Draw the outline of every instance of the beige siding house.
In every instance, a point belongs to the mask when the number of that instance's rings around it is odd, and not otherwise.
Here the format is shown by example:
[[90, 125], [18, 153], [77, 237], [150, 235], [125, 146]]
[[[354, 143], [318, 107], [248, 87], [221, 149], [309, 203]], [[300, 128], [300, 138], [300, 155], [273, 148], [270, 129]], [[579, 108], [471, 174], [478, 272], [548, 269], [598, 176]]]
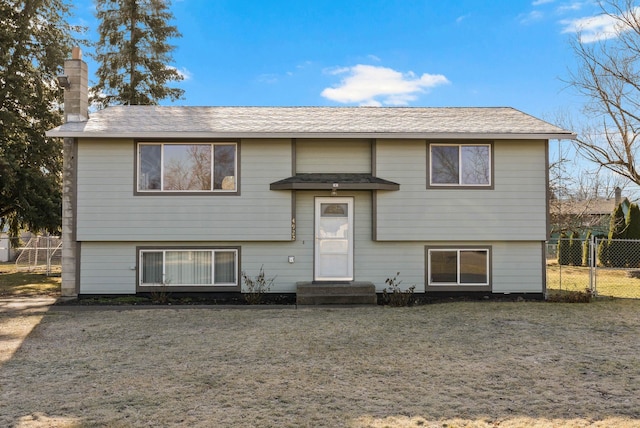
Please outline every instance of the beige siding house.
[[262, 266], [269, 276], [277, 276], [272, 293], [297, 293], [302, 284], [370, 284], [378, 294], [386, 287], [385, 280], [399, 272], [404, 286], [415, 285], [417, 293], [481, 292], [487, 294], [519, 293], [541, 297], [545, 291], [544, 246], [549, 227], [547, 197], [549, 139], [575, 138], [572, 133], [511, 108], [235, 107], [188, 107], [116, 106], [88, 115], [85, 107], [73, 112], [74, 98], [82, 97], [83, 63], [78, 55], [65, 63], [72, 85], [65, 91], [68, 122], [50, 131], [47, 136], [65, 138], [65, 164], [63, 292], [68, 295], [145, 293], [163, 286], [173, 291], [242, 293], [241, 271], [254, 276]]

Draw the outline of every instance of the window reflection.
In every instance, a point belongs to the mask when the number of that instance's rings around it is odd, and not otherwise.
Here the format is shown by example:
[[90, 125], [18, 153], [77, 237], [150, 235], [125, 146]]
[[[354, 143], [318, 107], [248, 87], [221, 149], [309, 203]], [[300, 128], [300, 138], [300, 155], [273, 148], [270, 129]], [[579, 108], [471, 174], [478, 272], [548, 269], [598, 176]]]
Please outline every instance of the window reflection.
[[490, 185], [491, 181], [491, 156], [490, 145], [486, 144], [431, 144], [430, 149], [430, 183], [434, 185], [456, 185], [481, 186]]
[[184, 144], [172, 143], [143, 143], [138, 146], [138, 191], [235, 191], [237, 186], [236, 168], [237, 158], [237, 144], [205, 143]]

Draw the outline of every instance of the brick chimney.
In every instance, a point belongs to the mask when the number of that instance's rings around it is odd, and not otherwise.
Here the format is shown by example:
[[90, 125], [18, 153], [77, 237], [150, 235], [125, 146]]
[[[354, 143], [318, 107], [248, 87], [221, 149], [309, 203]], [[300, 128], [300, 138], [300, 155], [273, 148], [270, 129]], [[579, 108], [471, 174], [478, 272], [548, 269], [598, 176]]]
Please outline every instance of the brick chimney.
[[[65, 137], [63, 141], [62, 202], [62, 258], [61, 295], [67, 297], [78, 296], [79, 251], [80, 242], [77, 242], [75, 226], [76, 222], [77, 167], [75, 155], [77, 148], [77, 139], [72, 137]], [[73, 47], [72, 52], [72, 58], [65, 60], [64, 65], [65, 76], [58, 77], [59, 84], [64, 87], [64, 116], [65, 122], [88, 122], [88, 66], [82, 59], [82, 54], [79, 47]]]
[[79, 47], [72, 48], [72, 58], [64, 61], [64, 72], [67, 77], [69, 85], [64, 89], [64, 112], [65, 122], [86, 122], [88, 119], [88, 69], [87, 65], [82, 59], [82, 53]]
[[622, 191], [620, 187], [616, 187], [614, 190], [615, 194], [615, 207], [617, 207], [622, 201]]

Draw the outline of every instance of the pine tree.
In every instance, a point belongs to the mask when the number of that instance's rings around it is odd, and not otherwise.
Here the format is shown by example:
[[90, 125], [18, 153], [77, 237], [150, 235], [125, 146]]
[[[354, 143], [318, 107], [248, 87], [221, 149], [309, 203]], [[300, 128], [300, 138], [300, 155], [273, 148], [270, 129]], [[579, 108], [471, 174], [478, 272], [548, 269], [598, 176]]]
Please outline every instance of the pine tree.
[[626, 232], [626, 239], [640, 239], [640, 209], [637, 204], [631, 203], [625, 220], [627, 229]]
[[570, 235], [569, 248], [569, 264], [576, 266], [582, 266], [582, 242], [580, 238], [578, 233], [574, 232]]
[[169, 82], [183, 80], [183, 76], [173, 67], [169, 65], [173, 60], [172, 56], [175, 46], [168, 43], [169, 39], [180, 37], [177, 27], [169, 24], [174, 15], [169, 11], [170, 0], [97, 0], [97, 17], [100, 22], [98, 30], [99, 35], [94, 56], [99, 65], [96, 74], [99, 82], [92, 88], [97, 97], [93, 101], [105, 107], [113, 104], [136, 105], [156, 105], [163, 99], [177, 100], [185, 94], [182, 89], [168, 87]]
[[626, 238], [627, 226], [622, 204], [619, 204], [614, 210], [610, 221], [608, 245], [608, 255], [612, 267], [624, 267], [626, 263], [626, 255], [624, 251], [624, 247], [625, 243], [620, 241]]
[[609, 241], [604, 239], [599, 242], [597, 250], [599, 265], [605, 267], [611, 267], [611, 261], [609, 255]]
[[63, 0], [4, 1], [0, 1], [0, 226], [8, 225], [11, 236], [16, 237], [21, 229], [28, 229], [35, 232], [46, 231], [56, 233], [61, 225], [61, 189], [62, 149], [60, 140], [45, 138], [46, 131], [62, 123], [62, 91], [58, 88], [55, 77], [62, 72], [62, 65], [74, 42], [71, 37], [72, 31], [79, 30], [66, 24], [67, 18], [70, 14], [69, 5]]
[[628, 263], [629, 267], [636, 268], [640, 266], [640, 243], [635, 240], [640, 240], [640, 209], [636, 203], [631, 203], [626, 218], [627, 229], [626, 234], [626, 238], [633, 241], [629, 241], [625, 242], [625, 248], [627, 255]]
[[563, 233], [559, 236], [557, 249], [558, 265], [568, 265], [570, 262], [570, 241], [565, 233]]
[[609, 233], [609, 239], [626, 239], [626, 218], [621, 204], [616, 206], [613, 212], [610, 220]]

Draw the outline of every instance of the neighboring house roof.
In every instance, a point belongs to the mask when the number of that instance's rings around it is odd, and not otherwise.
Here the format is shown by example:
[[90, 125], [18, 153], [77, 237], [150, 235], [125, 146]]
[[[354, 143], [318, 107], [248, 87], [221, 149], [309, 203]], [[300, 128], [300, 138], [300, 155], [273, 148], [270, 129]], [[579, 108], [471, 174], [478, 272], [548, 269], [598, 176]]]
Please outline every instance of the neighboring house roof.
[[[595, 199], [579, 200], [552, 200], [550, 203], [551, 213], [555, 214], [578, 215], [610, 215], [616, 207], [617, 203], [614, 198], [593, 198]], [[625, 198], [621, 201], [624, 203], [623, 208], [624, 210], [629, 203], [628, 198]]]
[[597, 198], [598, 199], [578, 200], [552, 200], [550, 203], [551, 212], [556, 214], [579, 215], [609, 215], [615, 207], [615, 201], [613, 198], [609, 199]]
[[334, 137], [367, 138], [424, 138], [437, 139], [460, 138], [471, 139], [475, 138], [492, 139], [498, 138], [537, 139], [575, 139], [575, 134], [512, 108], [506, 107], [485, 107], [425, 108], [403, 107], [185, 107], [163, 106], [113, 106], [91, 114], [89, 122], [68, 122], [46, 133], [50, 137], [155, 138], [195, 138], [304, 137], [327, 138]]

